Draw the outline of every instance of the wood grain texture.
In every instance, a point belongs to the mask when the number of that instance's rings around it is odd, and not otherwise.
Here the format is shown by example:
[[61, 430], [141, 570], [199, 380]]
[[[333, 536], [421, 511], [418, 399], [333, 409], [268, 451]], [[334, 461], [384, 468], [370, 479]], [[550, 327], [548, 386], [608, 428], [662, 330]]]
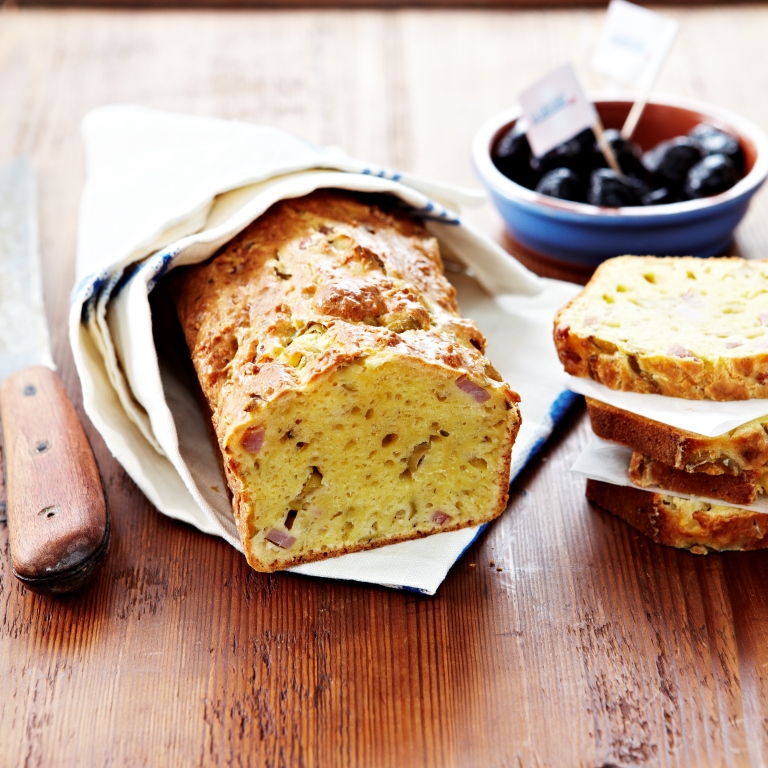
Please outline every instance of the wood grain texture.
[[[88, 426], [114, 517], [113, 551], [91, 590], [55, 600], [30, 593], [9, 574], [7, 526], [0, 527], [0, 766], [489, 766], [760, 766], [768, 762], [768, 554], [693, 555], [660, 546], [585, 501], [583, 481], [567, 472], [589, 433], [583, 407], [578, 405], [513, 488], [511, 506], [455, 566], [435, 598], [287, 574], [258, 575], [227, 545], [156, 513]], [[66, 388], [79, 407], [79, 388], [66, 338], [68, 295], [73, 282], [78, 200], [84, 177], [78, 124], [87, 110], [102, 103], [131, 101], [165, 109], [276, 124], [318, 143], [342, 145], [352, 156], [474, 186], [467, 148], [475, 129], [535, 77], [571, 57], [591, 88], [603, 85], [587, 68], [603, 13], [586, 9], [553, 12], [392, 10], [149, 13], [4, 9], [0, 12], [0, 164], [23, 152], [31, 155], [39, 173], [45, 290], [56, 361]], [[762, 62], [768, 7], [669, 8], [681, 24], [680, 35], [659, 83], [659, 90], [710, 100], [768, 127], [767, 74]], [[738, 233], [738, 248], [746, 257], [768, 253], [768, 196], [762, 191]], [[501, 222], [489, 205], [466, 214], [482, 230], [501, 238]]]
[[[211, 9], [279, 9], [292, 8], [305, 9], [374, 8], [442, 8], [474, 9], [495, 8], [551, 9], [598, 6], [604, 9], [606, 0], [5, 0], [5, 4], [11, 7], [29, 7], [42, 6], [52, 8], [78, 7], [87, 8], [186, 9], [190, 8]], [[719, 4], [720, 0], [656, 0], [655, 5], [661, 7], [666, 5], [695, 6]]]

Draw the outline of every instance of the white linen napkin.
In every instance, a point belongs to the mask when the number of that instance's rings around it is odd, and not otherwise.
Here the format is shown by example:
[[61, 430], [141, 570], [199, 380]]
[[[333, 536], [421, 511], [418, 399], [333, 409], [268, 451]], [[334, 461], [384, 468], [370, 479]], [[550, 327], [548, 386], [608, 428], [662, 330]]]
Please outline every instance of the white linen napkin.
[[[445, 260], [460, 271], [447, 275], [456, 283], [462, 313], [476, 320], [489, 341], [488, 356], [522, 399], [523, 424], [513, 451], [512, 479], [538, 450], [575, 396], [565, 388], [551, 336], [553, 314], [576, 294], [578, 286], [536, 277], [490, 240], [466, 225], [452, 209], [478, 201], [478, 193], [373, 166], [346, 157], [339, 150], [318, 148], [272, 127], [172, 114], [129, 105], [102, 107], [87, 115], [82, 126], [88, 174], [81, 201], [76, 267], [77, 277], [70, 313], [70, 340], [88, 414], [113, 454], [160, 512], [223, 538], [242, 552], [219, 466], [187, 369], [186, 351], [165, 340], [161, 308], [153, 305], [153, 290], [162, 276], [175, 267], [204, 260], [278, 200], [325, 187], [394, 194], [409, 204], [440, 243]], [[481, 530], [474, 527], [291, 568], [305, 575], [362, 581], [434, 594], [450, 568]]]

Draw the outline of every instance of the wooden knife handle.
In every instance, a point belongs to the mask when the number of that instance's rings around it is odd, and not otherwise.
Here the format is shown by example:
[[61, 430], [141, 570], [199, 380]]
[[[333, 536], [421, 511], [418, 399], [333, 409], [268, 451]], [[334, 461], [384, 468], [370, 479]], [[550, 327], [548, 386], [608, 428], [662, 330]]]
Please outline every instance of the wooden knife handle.
[[2, 422], [10, 550], [12, 569], [17, 578], [32, 590], [49, 594], [69, 592], [83, 585], [98, 569], [107, 553], [110, 537], [110, 523], [100, 474], [86, 434], [58, 376], [47, 367], [37, 366], [13, 373], [0, 386], [0, 418]]

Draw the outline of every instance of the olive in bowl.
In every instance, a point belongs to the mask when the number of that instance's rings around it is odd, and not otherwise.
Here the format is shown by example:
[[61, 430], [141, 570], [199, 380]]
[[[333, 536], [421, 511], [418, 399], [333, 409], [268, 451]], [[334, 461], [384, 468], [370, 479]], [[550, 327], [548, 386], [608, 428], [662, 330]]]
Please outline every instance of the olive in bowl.
[[[493, 161], [497, 142], [514, 127], [521, 116], [520, 109], [511, 109], [488, 120], [476, 134], [472, 146], [472, 164], [501, 215], [512, 240], [531, 252], [589, 268], [612, 256], [628, 254], [687, 255], [709, 256], [723, 253], [732, 241], [734, 229], [743, 217], [751, 199], [768, 175], [768, 138], [758, 126], [725, 110], [690, 100], [654, 97], [648, 102], [633, 135], [634, 147], [617, 148], [618, 133], [632, 105], [632, 98], [622, 95], [606, 95], [592, 99], [616, 151], [625, 181], [629, 180], [638, 196], [612, 196], [616, 179], [605, 173], [606, 162], [598, 156], [587, 180], [581, 179], [587, 196], [582, 200], [563, 199], [535, 191], [535, 187], [525, 187], [503, 174]], [[658, 175], [658, 167], [649, 162], [648, 153], [663, 143], [684, 136], [683, 143], [697, 146], [683, 164], [693, 160], [682, 175]], [[707, 186], [700, 177], [710, 174], [727, 177], [723, 162], [706, 159], [718, 154], [729, 158], [738, 171], [739, 156], [743, 157], [743, 168], [733, 186], [708, 196], [707, 192], [725, 181]], [[589, 198], [592, 176], [599, 178], [606, 191]], [[703, 140], [704, 134], [711, 136], [709, 146]]]

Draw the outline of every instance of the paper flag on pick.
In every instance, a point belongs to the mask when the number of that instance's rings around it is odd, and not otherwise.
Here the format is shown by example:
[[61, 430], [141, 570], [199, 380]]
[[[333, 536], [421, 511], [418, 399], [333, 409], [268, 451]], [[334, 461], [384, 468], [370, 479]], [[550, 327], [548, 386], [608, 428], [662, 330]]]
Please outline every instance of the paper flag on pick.
[[575, 72], [570, 64], [566, 63], [552, 71], [520, 94], [519, 101], [528, 125], [527, 137], [534, 155], [540, 156], [556, 146], [570, 139], [586, 128], [594, 126], [598, 120], [597, 112], [591, 102], [586, 98]]
[[674, 20], [624, 0], [611, 0], [608, 6], [604, 29], [591, 61], [592, 68], [611, 78], [644, 91], [650, 90], [669, 51], [678, 29], [678, 23]]

